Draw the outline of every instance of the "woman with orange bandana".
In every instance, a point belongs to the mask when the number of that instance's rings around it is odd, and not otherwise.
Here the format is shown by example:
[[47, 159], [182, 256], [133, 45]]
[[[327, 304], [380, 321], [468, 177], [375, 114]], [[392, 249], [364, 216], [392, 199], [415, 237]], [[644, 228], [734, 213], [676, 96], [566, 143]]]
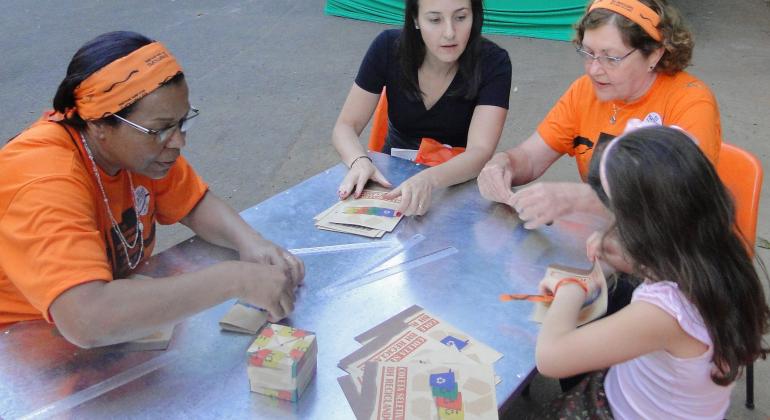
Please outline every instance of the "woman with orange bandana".
[[[134, 32], [113, 32], [99, 36], [78, 49], [54, 98], [54, 109], [0, 149], [0, 166], [5, 170], [0, 185], [0, 324], [42, 318], [54, 323], [66, 339], [81, 347], [94, 347], [137, 339], [228, 299], [237, 298], [267, 309], [273, 318], [282, 318], [293, 310], [296, 287], [303, 281], [304, 267], [300, 260], [259, 235], [231, 208], [212, 193], [180, 153], [197, 110], [189, 104], [184, 72], [169, 51], [161, 44]], [[151, 255], [155, 242], [155, 222], [166, 224], [181, 222], [207, 241], [239, 251], [240, 261], [221, 262], [196, 272], [155, 279], [126, 279], [129, 274]]]
[[603, 212], [601, 203], [587, 184], [539, 182], [513, 192], [510, 187], [527, 184], [536, 180], [564, 153], [574, 157], [581, 177], [585, 182], [590, 161], [596, 146], [621, 134], [629, 121], [641, 120], [645, 124], [676, 125], [696, 138], [701, 148], [712, 162], [716, 163], [721, 145], [721, 131], [719, 111], [715, 98], [707, 85], [684, 70], [690, 63], [693, 46], [691, 34], [681, 21], [676, 10], [664, 0], [596, 0], [589, 5], [586, 13], [578, 23], [575, 41], [578, 56], [585, 66], [585, 74], [574, 82], [558, 101], [532, 135], [517, 147], [497, 154], [485, 165], [478, 178], [479, 191], [486, 199], [506, 204], [514, 208], [527, 229], [533, 229], [573, 212]]

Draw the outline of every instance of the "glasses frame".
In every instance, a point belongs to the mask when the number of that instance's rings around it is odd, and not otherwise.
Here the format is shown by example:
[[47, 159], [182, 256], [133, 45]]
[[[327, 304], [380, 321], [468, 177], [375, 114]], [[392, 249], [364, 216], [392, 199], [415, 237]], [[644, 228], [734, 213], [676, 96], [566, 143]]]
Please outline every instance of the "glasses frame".
[[601, 66], [605, 68], [615, 68], [619, 66], [623, 60], [628, 57], [638, 49], [636, 47], [621, 57], [604, 55], [605, 56], [599, 56], [592, 54], [581, 47], [576, 48], [577, 54], [583, 59], [585, 63], [596, 61], [598, 61]]
[[149, 129], [131, 121], [116, 114], [111, 115], [120, 121], [141, 132], [148, 135], [158, 137], [161, 143], [164, 143], [178, 128], [181, 133], [186, 133], [192, 124], [187, 122], [199, 115], [200, 111], [196, 108], [191, 106], [186, 115], [176, 123], [166, 128], [158, 130], [153, 129]]

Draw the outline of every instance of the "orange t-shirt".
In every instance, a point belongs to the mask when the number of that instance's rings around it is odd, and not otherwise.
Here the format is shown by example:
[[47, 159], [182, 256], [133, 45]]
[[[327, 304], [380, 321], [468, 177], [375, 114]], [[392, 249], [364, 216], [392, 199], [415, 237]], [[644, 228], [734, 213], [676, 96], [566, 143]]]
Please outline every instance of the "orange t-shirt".
[[[126, 257], [126, 250], [113, 229], [89, 159], [75, 130], [41, 119], [0, 149], [0, 165], [3, 175], [0, 179], [0, 324], [42, 318], [51, 322], [49, 307], [58, 296], [71, 287], [94, 280], [110, 280], [124, 277], [130, 272]], [[157, 180], [131, 173], [138, 212], [143, 226], [144, 247], [142, 251], [139, 240], [127, 253], [131, 262], [151, 256], [155, 241], [155, 221], [165, 224], [175, 223], [187, 215], [204, 195], [208, 187], [181, 155], [165, 178]], [[128, 245], [134, 245], [137, 233], [137, 213], [134, 209], [127, 171], [121, 170], [113, 177], [98, 169], [113, 214]]]
[[[698, 140], [700, 147], [712, 163], [716, 163], [722, 142], [719, 110], [714, 95], [704, 83], [687, 72], [682, 71], [673, 76], [659, 74], [648, 92], [638, 101], [628, 104], [618, 101], [598, 101], [589, 76], [585, 75], [576, 80], [558, 101], [538, 127], [537, 132], [553, 150], [574, 156], [582, 179], [586, 179], [594, 145], [610, 140], [623, 132], [629, 119], [637, 119], [665, 125], [675, 125], [685, 130]], [[614, 112], [613, 103], [617, 110], [615, 123], [610, 122]]]

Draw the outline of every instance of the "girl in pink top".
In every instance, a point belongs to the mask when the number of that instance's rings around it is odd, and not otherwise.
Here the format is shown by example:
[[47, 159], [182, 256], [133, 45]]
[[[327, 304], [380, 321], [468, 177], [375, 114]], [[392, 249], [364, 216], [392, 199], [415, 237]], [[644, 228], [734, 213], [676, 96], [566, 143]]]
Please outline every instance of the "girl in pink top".
[[595, 234], [588, 241], [588, 259], [598, 258], [620, 270], [646, 279], [635, 291], [631, 304], [613, 315], [576, 329], [578, 310], [597, 285], [547, 280], [540, 285], [543, 292], [555, 295], [538, 337], [536, 353], [538, 371], [547, 376], [560, 377], [598, 370], [549, 409], [559, 418], [578, 413], [596, 418], [723, 418], [728, 408], [732, 385], [744, 366], [770, 352], [762, 343], [762, 335], [770, 329], [770, 314], [759, 279], [743, 241], [734, 228], [734, 203], [712, 165], [687, 134], [674, 128], [656, 127], [633, 130], [609, 142], [593, 161], [589, 181], [616, 221], [608, 231]]

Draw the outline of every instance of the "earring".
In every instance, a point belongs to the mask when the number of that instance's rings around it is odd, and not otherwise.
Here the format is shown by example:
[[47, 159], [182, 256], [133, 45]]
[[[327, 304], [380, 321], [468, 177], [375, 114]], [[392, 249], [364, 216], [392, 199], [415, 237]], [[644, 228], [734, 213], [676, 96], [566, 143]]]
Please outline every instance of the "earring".
[[421, 28], [417, 25], [415, 25], [415, 29], [418, 30]]

